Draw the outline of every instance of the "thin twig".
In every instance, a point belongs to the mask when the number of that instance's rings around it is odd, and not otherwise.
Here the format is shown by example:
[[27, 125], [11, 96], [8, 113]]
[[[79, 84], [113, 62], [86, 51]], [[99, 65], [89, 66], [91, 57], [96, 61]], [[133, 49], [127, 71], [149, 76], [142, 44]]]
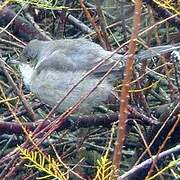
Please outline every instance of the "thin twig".
[[5, 65], [1, 57], [0, 59], [0, 67], [1, 67], [9, 82], [19, 97], [24, 105], [24, 107], [25, 107], [27, 111], [30, 115], [33, 121], [35, 121], [35, 115], [32, 109], [27, 102], [23, 95], [17, 87], [12, 78], [9, 74], [7, 70], [6, 69]]

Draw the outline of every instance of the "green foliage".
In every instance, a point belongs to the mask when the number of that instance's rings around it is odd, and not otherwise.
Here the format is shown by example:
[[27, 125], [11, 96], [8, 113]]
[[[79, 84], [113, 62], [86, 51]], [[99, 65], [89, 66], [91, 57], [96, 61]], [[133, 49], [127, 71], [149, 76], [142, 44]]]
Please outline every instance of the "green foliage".
[[97, 160], [97, 172], [95, 177], [94, 180], [106, 180], [113, 179], [114, 171], [115, 173], [115, 168], [113, 166], [112, 161], [109, 160], [108, 157], [110, 149], [110, 147], [112, 143], [113, 135], [115, 132], [115, 124], [113, 124], [112, 127], [111, 131], [111, 135], [110, 140], [109, 140], [107, 149], [104, 156], [101, 157], [100, 160]]
[[32, 151], [30, 152], [29, 150], [21, 148], [22, 147], [18, 146], [18, 151], [19, 149], [20, 153], [22, 159], [30, 161], [30, 164], [26, 164], [26, 166], [31, 168], [35, 168], [41, 172], [43, 172], [47, 174], [46, 176], [39, 177], [36, 179], [46, 179], [50, 177], [55, 178], [61, 180], [65, 180], [68, 178], [64, 175], [66, 174], [60, 170], [59, 167], [59, 166], [63, 164], [61, 164], [55, 160], [49, 154], [47, 158], [38, 151]]
[[109, 160], [106, 155], [104, 156], [102, 156], [100, 160], [97, 160], [98, 165], [97, 168], [97, 173], [95, 179], [96, 180], [107, 180], [111, 177], [113, 168], [112, 165], [112, 161]]
[[148, 180], [152, 180], [159, 176], [161, 174], [168, 170], [171, 170], [173, 172], [174, 176], [176, 179], [180, 178], [180, 175], [175, 173], [172, 168], [177, 166], [177, 169], [179, 164], [180, 164], [180, 157], [179, 159], [171, 161], [168, 165], [169, 166], [164, 167], [164, 168], [154, 175], [152, 177], [148, 178]]
[[29, 1], [25, 0], [12, 0], [12, 2], [14, 2], [22, 4], [27, 4], [32, 5], [38, 8], [43, 9], [57, 10], [68, 9], [68, 7], [63, 6], [59, 6], [57, 3], [59, 2], [56, 0], [57, 1], [49, 0], [39, 0], [41, 1], [37, 0], [27, 0]]
[[[180, 12], [180, 5], [176, 4], [173, 0], [153, 0], [154, 2], [163, 8], [167, 9], [173, 13], [175, 14], [179, 14]], [[178, 1], [177, 3], [179, 3]]]

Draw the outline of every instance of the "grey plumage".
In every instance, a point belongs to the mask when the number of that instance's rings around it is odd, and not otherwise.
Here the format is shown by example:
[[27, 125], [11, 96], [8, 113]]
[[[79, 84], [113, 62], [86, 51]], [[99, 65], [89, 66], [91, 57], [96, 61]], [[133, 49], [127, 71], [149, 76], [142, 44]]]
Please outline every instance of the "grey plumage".
[[[44, 102], [50, 105], [50, 106], [54, 106], [59, 100], [63, 98], [72, 87], [79, 81], [82, 76], [86, 73], [101, 60], [107, 58], [113, 54], [112, 52], [106, 51], [99, 45], [90, 41], [83, 39], [72, 40], [68, 39], [69, 40], [43, 41], [33, 40], [26, 46], [20, 58], [24, 62], [30, 61], [30, 63], [34, 70], [31, 76], [30, 85], [30, 90], [34, 93]], [[83, 96], [89, 93], [94, 86], [99, 82], [99, 76], [95, 76], [97, 72], [89, 76], [78, 85], [60, 106], [58, 110], [63, 111], [69, 107], [73, 105]], [[84, 113], [93, 111], [93, 107], [98, 105], [102, 105], [107, 99], [110, 94], [113, 87], [111, 83], [106, 79], [105, 79], [80, 107], [79, 111]], [[109, 68], [113, 62], [120, 59], [123, 56], [116, 54], [105, 63], [104, 68], [102, 67], [99, 69], [102, 71]]]
[[[101, 46], [88, 40], [84, 39], [65, 39], [67, 40], [44, 41], [34, 40], [28, 43], [19, 59], [24, 62], [28, 62], [33, 68], [33, 72], [31, 75], [29, 84], [30, 90], [34, 93], [44, 102], [50, 105], [50, 106], [54, 106], [59, 100], [63, 98], [66, 94], [80, 79], [84, 74], [98, 63], [101, 59], [107, 59], [106, 63], [103, 65], [79, 84], [60, 106], [58, 109], [61, 112], [65, 110], [69, 107], [75, 104], [80, 98], [88, 93], [98, 83], [101, 76], [99, 73], [108, 71], [107, 70], [111, 67], [114, 62], [119, 61], [118, 69], [123, 68], [127, 57], [119, 54], [104, 50]], [[108, 79], [105, 79], [89, 97], [82, 104], [79, 109], [79, 111], [84, 113], [92, 111], [95, 106], [103, 104], [111, 93], [113, 86]], [[162, 54], [166, 52], [169, 52], [175, 48], [174, 46], [163, 46], [151, 48], [136, 55], [137, 62], [144, 60], [142, 59], [150, 58], [158, 54]], [[110, 58], [108, 57], [113, 56]]]

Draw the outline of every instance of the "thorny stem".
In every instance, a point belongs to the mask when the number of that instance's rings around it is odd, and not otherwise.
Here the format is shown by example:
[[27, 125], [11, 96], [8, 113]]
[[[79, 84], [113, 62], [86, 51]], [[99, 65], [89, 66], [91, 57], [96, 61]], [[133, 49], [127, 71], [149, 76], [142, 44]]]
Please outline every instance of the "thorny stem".
[[115, 144], [115, 149], [113, 157], [113, 164], [115, 169], [119, 169], [120, 163], [122, 156], [122, 150], [125, 138], [126, 132], [126, 124], [128, 109], [128, 104], [129, 94], [130, 84], [132, 76], [132, 72], [134, 60], [134, 56], [136, 47], [136, 41], [140, 27], [140, 20], [142, 1], [140, 0], [135, 0], [134, 23], [133, 21], [133, 24], [134, 30], [132, 33], [131, 39], [129, 45], [128, 57], [127, 62], [125, 69], [123, 84], [122, 91], [120, 98], [120, 103], [119, 122], [118, 127], [117, 138]]

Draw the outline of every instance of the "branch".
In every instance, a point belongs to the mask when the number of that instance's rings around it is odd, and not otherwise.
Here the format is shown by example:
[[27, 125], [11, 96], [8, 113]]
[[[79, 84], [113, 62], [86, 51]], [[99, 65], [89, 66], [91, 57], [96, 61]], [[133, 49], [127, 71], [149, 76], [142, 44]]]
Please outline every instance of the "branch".
[[177, 146], [165, 151], [164, 151], [158, 155], [155, 155], [138, 165], [132, 168], [132, 169], [121, 176], [117, 178], [119, 179], [116, 180], [126, 180], [135, 179], [143, 174], [145, 174], [145, 170], [147, 172], [149, 169], [154, 159], [157, 159], [158, 156], [158, 161], [165, 157], [170, 155], [174, 153], [179, 154], [180, 152], [180, 145], [177, 145]]
[[134, 21], [134, 25], [133, 23], [134, 30], [132, 33], [131, 39], [129, 45], [128, 57], [127, 62], [125, 69], [124, 76], [122, 91], [120, 99], [120, 103], [119, 122], [118, 127], [117, 138], [115, 144], [115, 149], [113, 157], [113, 164], [115, 168], [115, 169], [119, 169], [119, 167], [122, 155], [122, 150], [125, 138], [126, 132], [126, 123], [128, 111], [128, 104], [129, 94], [130, 84], [132, 76], [132, 72], [136, 47], [136, 41], [138, 34], [138, 33], [140, 26], [140, 21], [141, 11], [142, 1], [140, 0], [136, 0], [135, 2]]
[[[173, 14], [166, 9], [163, 8], [159, 6], [152, 0], [143, 0], [154, 9], [158, 15], [159, 16], [163, 18], [167, 18], [172, 16]], [[178, 16], [171, 19], [166, 20], [171, 24], [179, 29], [180, 29], [180, 19]]]
[[[112, 123], [117, 121], [118, 119], [118, 113], [112, 113], [110, 114], [93, 115], [89, 116], [85, 115], [77, 116], [72, 116], [66, 119], [57, 130], [57, 131], [61, 131], [70, 128], [84, 128], [93, 126], [97, 126], [110, 127]], [[22, 126], [29, 130], [29, 131], [33, 131], [42, 123], [43, 125], [41, 127], [39, 130], [41, 130], [45, 127], [49, 125], [52, 122], [46, 121], [43, 123], [42, 122], [42, 120], [41, 120], [34, 122], [22, 123], [22, 125], [16, 122], [6, 122], [3, 120], [1, 120], [0, 123], [0, 130], [1, 128], [0, 134], [22, 134], [23, 132]], [[156, 125], [159, 123], [153, 119], [146, 116], [137, 112], [134, 108], [130, 107], [129, 108], [129, 113], [128, 118], [131, 119], [138, 119], [138, 123], [145, 125]], [[131, 122], [132, 121], [129, 121], [129, 125]]]

